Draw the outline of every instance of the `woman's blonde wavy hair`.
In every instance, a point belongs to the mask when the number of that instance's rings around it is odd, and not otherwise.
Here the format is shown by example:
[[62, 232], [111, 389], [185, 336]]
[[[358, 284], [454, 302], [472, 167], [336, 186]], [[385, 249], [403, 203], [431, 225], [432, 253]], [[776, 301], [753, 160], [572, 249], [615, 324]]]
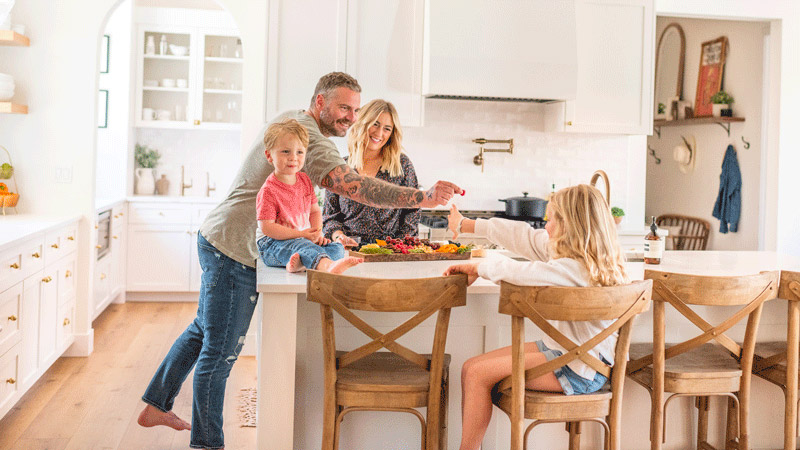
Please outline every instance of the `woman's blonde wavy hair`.
[[402, 151], [402, 130], [399, 124], [398, 113], [393, 104], [384, 100], [377, 99], [371, 101], [361, 108], [358, 118], [352, 127], [348, 139], [348, 149], [349, 153], [348, 164], [351, 168], [361, 171], [364, 166], [364, 157], [369, 137], [368, 131], [370, 127], [382, 113], [387, 112], [391, 115], [393, 123], [392, 133], [381, 151], [382, 160], [381, 169], [388, 172], [392, 178], [404, 175], [400, 158]]
[[627, 284], [629, 280], [623, 265], [623, 260], [612, 215], [609, 207], [599, 190], [589, 185], [582, 184], [558, 190], [551, 198], [548, 205], [549, 220], [555, 220], [556, 230], [555, 236], [550, 236], [549, 249], [554, 258], [564, 257], [575, 259], [584, 263], [589, 273], [591, 286], [609, 286]]

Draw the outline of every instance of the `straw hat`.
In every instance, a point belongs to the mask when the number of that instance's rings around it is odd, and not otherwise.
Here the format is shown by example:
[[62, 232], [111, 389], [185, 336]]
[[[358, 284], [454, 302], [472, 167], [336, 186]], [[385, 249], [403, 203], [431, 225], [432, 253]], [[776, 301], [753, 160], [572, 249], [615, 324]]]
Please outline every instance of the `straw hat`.
[[691, 135], [687, 138], [682, 136], [683, 143], [675, 147], [673, 151], [673, 158], [678, 164], [679, 169], [682, 173], [687, 174], [695, 170], [697, 162], [697, 147], [695, 137]]

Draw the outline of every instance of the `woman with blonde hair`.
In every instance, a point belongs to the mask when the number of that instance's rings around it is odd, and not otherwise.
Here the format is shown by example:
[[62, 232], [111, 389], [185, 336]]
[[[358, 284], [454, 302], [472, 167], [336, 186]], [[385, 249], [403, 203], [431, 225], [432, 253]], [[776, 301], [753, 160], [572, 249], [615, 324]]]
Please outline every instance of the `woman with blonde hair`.
[[[529, 259], [527, 263], [510, 260], [490, 260], [477, 264], [460, 264], [449, 267], [444, 274], [466, 273], [471, 284], [479, 276], [497, 283], [504, 281], [517, 285], [538, 286], [547, 285], [576, 287], [621, 285], [629, 282], [609, 207], [599, 191], [587, 184], [561, 189], [551, 197], [547, 210], [548, 221], [544, 230], [533, 229], [527, 223], [494, 218], [473, 220], [464, 218], [453, 205], [450, 209], [449, 226], [455, 233], [470, 232], [487, 237], [491, 241]], [[496, 383], [512, 373], [511, 347], [506, 347], [468, 359], [462, 367], [462, 429], [461, 450], [475, 450], [479, 448], [492, 414], [491, 390]], [[602, 388], [608, 379], [578, 359], [569, 364], [529, 382], [527, 388], [544, 391], [562, 392], [568, 395], [594, 392]], [[559, 331], [579, 345], [584, 343], [609, 326], [614, 321], [551, 321]], [[543, 340], [525, 344], [526, 370], [542, 364], [563, 354], [566, 350], [546, 335]], [[617, 336], [616, 332], [589, 352], [612, 367]]]
[[[402, 131], [395, 106], [385, 100], [375, 99], [361, 108], [358, 118], [352, 127], [348, 139], [349, 156], [344, 158], [349, 166], [361, 175], [369, 176], [402, 186], [417, 188], [418, 184], [414, 168], [410, 160], [402, 151]], [[420, 215], [419, 209], [383, 209], [365, 205], [331, 192], [327, 192], [323, 214], [323, 235], [335, 242], [339, 242], [347, 246], [356, 245], [351, 237], [358, 237], [362, 243], [369, 243], [389, 236], [400, 238], [407, 235], [416, 236]]]

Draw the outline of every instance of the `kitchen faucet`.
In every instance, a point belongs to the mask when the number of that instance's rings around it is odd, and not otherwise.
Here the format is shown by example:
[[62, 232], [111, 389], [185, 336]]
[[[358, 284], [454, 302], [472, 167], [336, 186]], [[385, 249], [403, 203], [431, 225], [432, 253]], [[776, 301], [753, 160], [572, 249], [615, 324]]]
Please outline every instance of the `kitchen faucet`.
[[191, 188], [193, 184], [191, 179], [190, 179], [188, 184], [185, 183], [185, 166], [181, 165], [181, 196], [185, 196], [185, 190]]
[[606, 188], [605, 196], [607, 204], [610, 205], [610, 186], [609, 179], [606, 173], [602, 170], [597, 170], [592, 176], [590, 183], [594, 187], [597, 182], [598, 178], [602, 177]]

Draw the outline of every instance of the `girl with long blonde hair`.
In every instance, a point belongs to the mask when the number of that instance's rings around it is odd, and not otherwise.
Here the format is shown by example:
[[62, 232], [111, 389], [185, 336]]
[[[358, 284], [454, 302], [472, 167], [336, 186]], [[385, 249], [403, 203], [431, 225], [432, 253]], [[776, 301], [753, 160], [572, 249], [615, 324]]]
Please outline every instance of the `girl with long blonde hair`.
[[[361, 175], [377, 178], [398, 185], [417, 188], [418, 184], [413, 165], [402, 149], [402, 130], [400, 126], [397, 111], [392, 103], [376, 98], [361, 108], [358, 118], [352, 127], [348, 139], [348, 148], [349, 156], [345, 158], [348, 165]], [[323, 216], [323, 233], [327, 238], [346, 245], [355, 245], [351, 238], [356, 236], [363, 243], [369, 243], [387, 236], [398, 238], [408, 235], [416, 237], [420, 214], [419, 209], [385, 209], [371, 207], [327, 191]]]
[[[444, 274], [466, 273], [471, 284], [479, 276], [497, 283], [504, 281], [517, 285], [590, 286], [612, 286], [629, 283], [609, 206], [597, 189], [587, 184], [561, 189], [551, 197], [547, 209], [548, 221], [544, 230], [534, 230], [527, 223], [496, 218], [471, 220], [464, 218], [453, 205], [449, 217], [449, 227], [456, 233], [469, 232], [485, 236], [491, 241], [529, 259], [526, 263], [512, 260], [490, 260], [477, 264], [462, 264], [451, 266]], [[492, 414], [491, 390], [496, 383], [511, 374], [512, 362], [510, 346], [468, 359], [462, 369], [462, 431], [461, 450], [477, 450], [482, 441]], [[596, 392], [609, 380], [578, 359], [528, 383], [527, 388], [545, 391], [562, 392], [568, 395]], [[550, 323], [579, 346], [607, 327], [614, 321], [596, 320], [575, 322], [561, 321]], [[543, 340], [525, 343], [526, 369], [540, 365], [565, 353], [565, 349], [546, 335]], [[589, 352], [610, 366], [614, 363], [614, 348], [618, 337], [615, 333]]]

